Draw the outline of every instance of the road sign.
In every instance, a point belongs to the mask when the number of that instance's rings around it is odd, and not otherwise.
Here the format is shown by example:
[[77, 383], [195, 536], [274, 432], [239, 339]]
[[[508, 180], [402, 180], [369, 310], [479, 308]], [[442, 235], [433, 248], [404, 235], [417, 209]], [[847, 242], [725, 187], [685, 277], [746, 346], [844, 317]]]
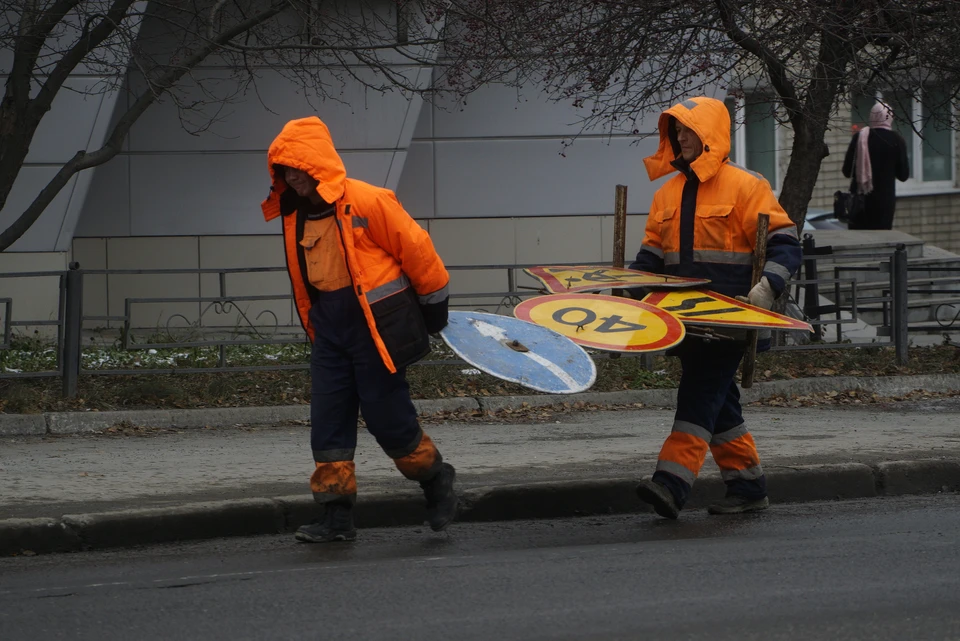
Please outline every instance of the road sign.
[[580, 392], [590, 388], [596, 380], [596, 366], [588, 354], [571, 340], [547, 328], [512, 317], [478, 312], [450, 311], [448, 324], [439, 334], [460, 358], [490, 375], [543, 392], [562, 394]]
[[808, 323], [745, 303], [709, 290], [682, 290], [684, 291], [656, 292], [648, 294], [642, 301], [677, 316], [685, 324], [750, 329], [763, 328], [772, 329], [813, 331]]
[[533, 322], [561, 333], [580, 345], [607, 351], [638, 353], [665, 350], [681, 342], [685, 334], [685, 329], [677, 317], [654, 306], [627, 298], [590, 294], [559, 294], [528, 299], [516, 306], [514, 313], [518, 318]]
[[679, 288], [702, 287], [710, 282], [708, 279], [699, 279], [656, 274], [629, 269], [597, 266], [539, 266], [523, 270], [541, 282], [548, 291], [553, 294], [598, 291], [606, 289], [619, 289], [637, 287], [658, 288]]

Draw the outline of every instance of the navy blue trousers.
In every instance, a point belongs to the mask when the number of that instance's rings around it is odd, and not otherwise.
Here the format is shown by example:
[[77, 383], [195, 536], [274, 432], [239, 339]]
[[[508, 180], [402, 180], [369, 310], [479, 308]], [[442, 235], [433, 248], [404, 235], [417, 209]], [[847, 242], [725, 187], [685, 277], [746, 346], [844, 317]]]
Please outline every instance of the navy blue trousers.
[[395, 458], [406, 454], [419, 443], [421, 432], [403, 368], [391, 374], [384, 364], [375, 344], [356, 294], [349, 287], [331, 292], [321, 292], [310, 312], [310, 321], [315, 334], [310, 365], [312, 384], [311, 409], [311, 446], [316, 462], [352, 460], [357, 441], [358, 415], [362, 413], [367, 428], [387, 454]]
[[661, 453], [653, 479], [670, 489], [680, 507], [688, 500], [692, 485], [708, 448], [718, 464], [727, 487], [727, 494], [756, 499], [766, 496], [766, 483], [752, 437], [745, 428], [740, 401], [740, 393], [734, 378], [745, 350], [742, 343], [718, 341], [707, 342], [689, 338], [676, 349], [681, 362], [682, 372], [677, 398], [677, 407], [673, 430]]

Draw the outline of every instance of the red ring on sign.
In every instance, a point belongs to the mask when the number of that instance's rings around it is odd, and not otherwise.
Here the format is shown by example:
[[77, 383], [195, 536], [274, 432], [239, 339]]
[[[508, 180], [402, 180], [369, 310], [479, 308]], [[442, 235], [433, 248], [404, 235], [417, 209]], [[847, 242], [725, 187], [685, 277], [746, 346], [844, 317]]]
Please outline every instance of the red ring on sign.
[[571, 293], [535, 297], [523, 301], [514, 308], [514, 315], [519, 319], [539, 325], [532, 317], [532, 311], [544, 304], [569, 302], [573, 303], [604, 302], [629, 306], [654, 315], [666, 325], [666, 334], [653, 342], [637, 345], [619, 346], [579, 338], [573, 335], [563, 334], [578, 344], [606, 351], [633, 352], [659, 351], [677, 345], [685, 336], [685, 327], [676, 316], [653, 305], [627, 298], [593, 294]]

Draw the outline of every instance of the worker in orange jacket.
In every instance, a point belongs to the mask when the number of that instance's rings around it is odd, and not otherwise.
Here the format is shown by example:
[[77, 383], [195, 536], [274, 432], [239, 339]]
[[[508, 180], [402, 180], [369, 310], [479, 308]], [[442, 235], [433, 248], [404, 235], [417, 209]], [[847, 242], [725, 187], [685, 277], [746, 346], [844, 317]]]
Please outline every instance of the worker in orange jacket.
[[429, 334], [440, 331], [447, 323], [449, 276], [428, 235], [403, 208], [392, 191], [349, 178], [326, 125], [316, 116], [288, 122], [268, 149], [268, 164], [272, 180], [271, 195], [261, 204], [266, 220], [282, 217], [285, 254], [298, 313], [311, 342], [311, 443], [315, 467], [309, 483], [321, 510], [319, 521], [299, 528], [295, 538], [305, 542], [349, 541], [357, 538], [352, 515], [357, 492], [354, 461], [358, 413], [362, 413], [367, 428], [404, 476], [420, 483], [426, 498], [428, 523], [434, 531], [442, 530], [455, 518], [458, 502], [454, 487], [455, 471], [420, 427], [403, 369], [429, 353]]
[[[651, 181], [676, 172], [655, 194], [651, 207], [642, 246], [630, 269], [710, 279], [709, 289], [728, 296], [745, 297], [755, 306], [769, 309], [801, 262], [801, 251], [796, 227], [781, 207], [765, 178], [730, 162], [730, 116], [723, 101], [698, 96], [675, 105], [661, 115], [658, 124], [660, 140], [657, 152], [644, 160]], [[710, 450], [728, 489], [724, 499], [708, 506], [710, 514], [729, 514], [763, 510], [769, 505], [765, 478], [755, 444], [743, 420], [735, 376], [746, 346], [742, 336], [735, 339], [706, 341], [690, 336], [676, 349], [682, 368], [673, 429], [662, 447], [654, 475], [638, 484], [637, 495], [663, 517], [676, 519]], [[761, 280], [751, 288], [753, 255], [760, 212], [770, 215], [766, 259]]]

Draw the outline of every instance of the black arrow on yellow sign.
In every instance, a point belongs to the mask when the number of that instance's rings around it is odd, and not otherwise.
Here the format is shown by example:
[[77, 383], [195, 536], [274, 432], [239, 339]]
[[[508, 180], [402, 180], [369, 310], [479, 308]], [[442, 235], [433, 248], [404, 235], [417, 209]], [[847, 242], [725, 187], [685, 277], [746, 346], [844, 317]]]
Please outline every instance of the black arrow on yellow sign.
[[681, 304], [662, 308], [667, 311], [672, 312], [682, 312], [678, 315], [685, 317], [692, 317], [745, 311], [743, 308], [737, 307], [696, 311], [688, 311], [693, 309], [700, 304], [705, 303], [717, 302], [716, 299], [709, 297], [701, 297], [697, 298], [691, 298], [684, 301]]

